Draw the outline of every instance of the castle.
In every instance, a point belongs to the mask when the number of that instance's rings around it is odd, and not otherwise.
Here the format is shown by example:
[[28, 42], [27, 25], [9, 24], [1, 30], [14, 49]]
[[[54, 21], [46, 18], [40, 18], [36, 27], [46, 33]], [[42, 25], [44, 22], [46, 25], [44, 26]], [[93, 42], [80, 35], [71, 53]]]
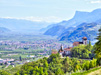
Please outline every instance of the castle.
[[62, 44], [61, 47], [58, 52], [61, 56], [70, 56], [71, 52], [71, 49], [74, 47], [82, 44], [87, 45], [87, 37], [83, 37], [82, 40], [82, 42], [75, 42], [73, 43], [73, 47], [64, 48], [64, 50]]

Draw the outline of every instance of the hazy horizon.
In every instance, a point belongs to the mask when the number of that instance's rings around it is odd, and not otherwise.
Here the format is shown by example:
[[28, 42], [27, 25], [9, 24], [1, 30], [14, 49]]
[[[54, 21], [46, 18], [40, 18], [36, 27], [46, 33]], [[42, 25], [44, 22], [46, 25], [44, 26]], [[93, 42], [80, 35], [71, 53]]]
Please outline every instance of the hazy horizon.
[[85, 11], [90, 12], [96, 9], [101, 8], [101, 0], [61, 0], [63, 1], [55, 0], [0, 0], [0, 18], [4, 18], [19, 19], [23, 19], [32, 21], [43, 22], [59, 22], [64, 20], [68, 20], [72, 18], [74, 15], [76, 11]]

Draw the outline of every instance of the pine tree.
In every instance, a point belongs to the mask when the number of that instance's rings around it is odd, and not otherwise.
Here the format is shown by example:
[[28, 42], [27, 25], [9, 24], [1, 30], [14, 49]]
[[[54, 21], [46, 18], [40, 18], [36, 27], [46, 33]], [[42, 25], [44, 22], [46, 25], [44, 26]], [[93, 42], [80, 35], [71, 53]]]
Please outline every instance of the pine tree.
[[91, 41], [89, 39], [89, 48], [91, 48]]
[[99, 30], [99, 33], [96, 39], [99, 41], [97, 43], [96, 41], [95, 48], [96, 50], [95, 51], [96, 57], [98, 61], [98, 64], [101, 65], [101, 27]]
[[21, 55], [19, 58], [20, 61], [22, 61]]

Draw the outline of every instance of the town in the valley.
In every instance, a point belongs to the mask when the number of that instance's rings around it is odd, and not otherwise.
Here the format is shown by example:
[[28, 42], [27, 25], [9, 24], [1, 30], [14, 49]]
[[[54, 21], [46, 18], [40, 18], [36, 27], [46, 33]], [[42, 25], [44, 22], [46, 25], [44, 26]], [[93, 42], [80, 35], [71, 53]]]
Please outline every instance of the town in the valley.
[[[51, 50], [54, 49], [56, 50], [57, 49], [58, 51], [61, 45], [61, 43], [56, 40], [50, 39], [48, 40], [44, 40], [30, 41], [32, 42], [26, 41], [17, 41], [5, 40], [1, 40], [0, 43], [0, 59], [1, 69], [2, 67], [2, 66], [6, 65], [5, 68], [6, 68], [10, 65], [14, 67], [17, 65], [21, 65], [25, 63], [37, 60], [44, 57], [49, 57], [50, 53], [51, 55]], [[68, 44], [63, 44], [64, 47], [68, 46], [66, 45]]]
[[[14, 68], [17, 64], [21, 64], [20, 65], [28, 62], [35, 61], [35, 58], [37, 61], [37, 59], [45, 57], [49, 57], [50, 54], [55, 54], [59, 53], [61, 56], [62, 57], [68, 56], [70, 57], [71, 52], [72, 48], [81, 44], [87, 45], [87, 37], [83, 37], [81, 42], [77, 41], [79, 42], [74, 42], [71, 46], [65, 45], [67, 44], [62, 44], [58, 42], [55, 40], [40, 41], [30, 42], [23, 42], [15, 41], [17, 42], [11, 41], [0, 41], [0, 50], [4, 50], [6, 51], [1, 51], [0, 54], [1, 58], [0, 59], [0, 64], [2, 65], [6, 65], [5, 68], [6, 68], [10, 65], [12, 65]], [[35, 51], [38, 50], [38, 49], [40, 48], [40, 49], [39, 51]]]

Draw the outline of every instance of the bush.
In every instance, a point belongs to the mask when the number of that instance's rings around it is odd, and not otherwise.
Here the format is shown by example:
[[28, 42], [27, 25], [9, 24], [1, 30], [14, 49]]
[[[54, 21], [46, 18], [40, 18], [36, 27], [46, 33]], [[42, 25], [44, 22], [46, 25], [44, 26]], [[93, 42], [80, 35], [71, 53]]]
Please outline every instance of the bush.
[[0, 75], [10, 75], [8, 72], [4, 71], [0, 71]]

